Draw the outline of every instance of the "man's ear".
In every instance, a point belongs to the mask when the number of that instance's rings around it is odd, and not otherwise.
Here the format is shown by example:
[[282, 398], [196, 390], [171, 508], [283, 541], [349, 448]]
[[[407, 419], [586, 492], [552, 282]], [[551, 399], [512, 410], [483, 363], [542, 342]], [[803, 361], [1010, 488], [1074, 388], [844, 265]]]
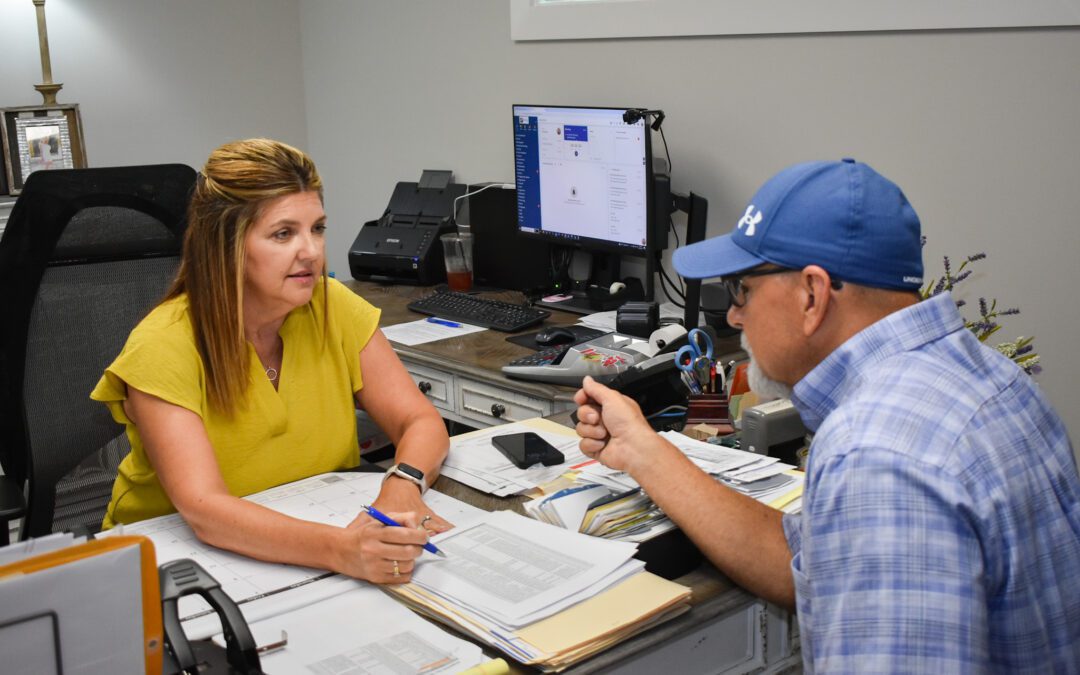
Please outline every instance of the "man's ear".
[[806, 267], [801, 271], [799, 279], [801, 295], [803, 302], [803, 331], [805, 336], [809, 337], [818, 331], [824, 322], [827, 315], [832, 297], [830, 290], [831, 280], [827, 271], [817, 265], [811, 265]]

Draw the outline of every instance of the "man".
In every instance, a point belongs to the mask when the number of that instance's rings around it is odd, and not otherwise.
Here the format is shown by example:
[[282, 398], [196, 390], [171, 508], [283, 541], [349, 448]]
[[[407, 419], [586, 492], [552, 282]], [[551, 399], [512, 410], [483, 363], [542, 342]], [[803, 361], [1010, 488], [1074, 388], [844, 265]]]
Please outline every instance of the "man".
[[676, 448], [654, 434], [633, 401], [587, 378], [577, 396], [581, 450], [609, 466], [627, 471], [722, 571], [751, 592], [798, 612], [805, 666], [810, 672], [1080, 672], [1080, 481], [1066, 429], [1031, 379], [1012, 362], [979, 342], [966, 328], [949, 293], [919, 302], [922, 274], [920, 222], [900, 189], [867, 165], [847, 160], [794, 165], [761, 187], [731, 233], [675, 251], [674, 266], [686, 278], [722, 277], [733, 300], [727, 321], [741, 330], [752, 359], [751, 388], [788, 390], [807, 428], [813, 432], [801, 515], [783, 515], [721, 485], [690, 463]]

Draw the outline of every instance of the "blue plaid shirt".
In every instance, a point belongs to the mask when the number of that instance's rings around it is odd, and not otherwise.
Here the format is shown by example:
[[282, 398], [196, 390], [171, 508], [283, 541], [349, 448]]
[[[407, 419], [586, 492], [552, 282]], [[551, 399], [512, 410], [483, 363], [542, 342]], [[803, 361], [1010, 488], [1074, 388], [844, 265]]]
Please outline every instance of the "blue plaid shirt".
[[943, 294], [888, 316], [847, 341], [795, 386], [792, 399], [808, 428], [816, 433], [811, 448], [801, 516], [784, 516], [784, 529], [791, 551], [804, 660], [808, 672], [1029, 673], [1080, 673], [1080, 480], [1066, 428], [1031, 379], [1009, 360], [982, 344], [964, 327], [950, 294]]

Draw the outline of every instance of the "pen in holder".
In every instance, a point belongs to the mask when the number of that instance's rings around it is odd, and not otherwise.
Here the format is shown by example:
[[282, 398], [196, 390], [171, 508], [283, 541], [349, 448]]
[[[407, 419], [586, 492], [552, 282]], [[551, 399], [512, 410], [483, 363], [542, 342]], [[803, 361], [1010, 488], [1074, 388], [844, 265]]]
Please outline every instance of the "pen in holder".
[[685, 425], [689, 426], [702, 423], [722, 427], [728, 427], [727, 432], [733, 431], [728, 405], [729, 401], [726, 395], [721, 393], [703, 393], [701, 394], [693, 394], [688, 397], [688, 407]]

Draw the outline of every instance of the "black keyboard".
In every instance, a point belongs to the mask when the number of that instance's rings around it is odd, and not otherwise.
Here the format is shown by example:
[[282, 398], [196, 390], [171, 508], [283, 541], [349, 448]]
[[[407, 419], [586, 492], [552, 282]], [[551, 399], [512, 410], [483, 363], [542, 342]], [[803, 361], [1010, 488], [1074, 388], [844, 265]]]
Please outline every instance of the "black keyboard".
[[436, 293], [409, 303], [408, 309], [421, 313], [473, 325], [482, 326], [505, 332], [515, 332], [541, 322], [550, 316], [550, 312], [536, 308], [487, 299], [452, 291]]

